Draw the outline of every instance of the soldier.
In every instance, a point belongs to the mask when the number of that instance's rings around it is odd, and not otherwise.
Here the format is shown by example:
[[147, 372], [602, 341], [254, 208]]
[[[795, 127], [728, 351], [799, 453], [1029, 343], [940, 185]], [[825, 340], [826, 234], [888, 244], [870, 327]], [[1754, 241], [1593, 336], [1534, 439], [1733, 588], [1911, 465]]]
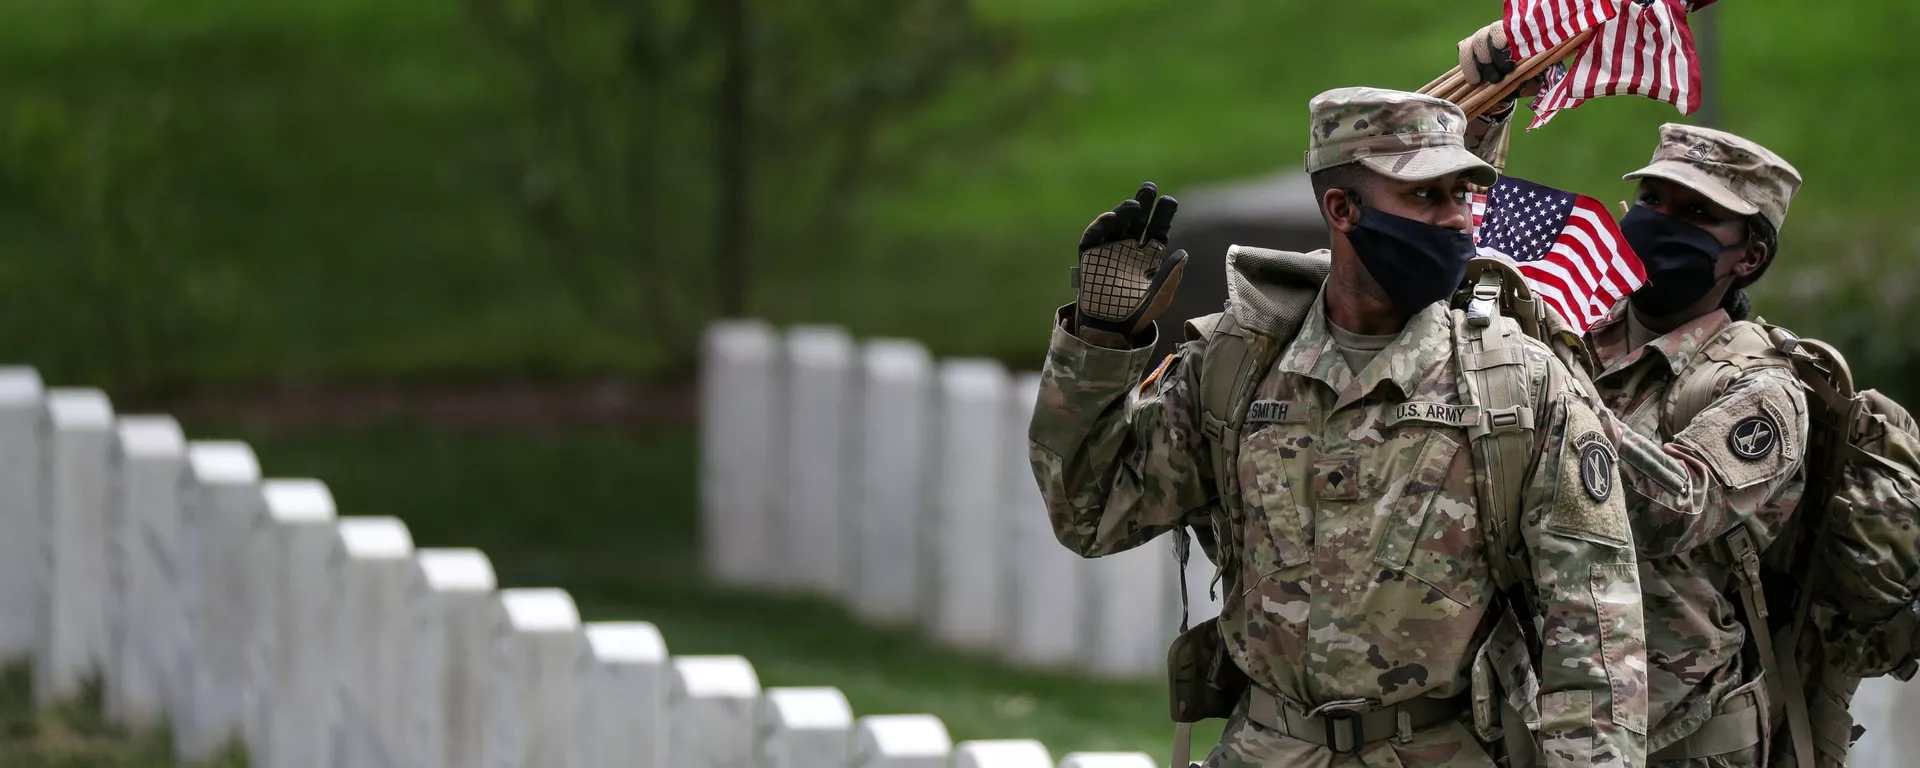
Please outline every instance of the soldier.
[[[1218, 625], [1228, 659], [1250, 680], [1206, 766], [1493, 767], [1500, 733], [1473, 700], [1490, 636], [1523, 624], [1539, 648], [1537, 689], [1507, 688], [1539, 728], [1547, 766], [1639, 766], [1644, 755], [1645, 673], [1637, 572], [1611, 447], [1562, 364], [1505, 318], [1448, 309], [1472, 256], [1468, 182], [1492, 183], [1493, 169], [1463, 147], [1464, 115], [1452, 104], [1414, 93], [1346, 87], [1313, 98], [1307, 167], [1329, 231], [1332, 251], [1229, 260], [1235, 295], [1228, 312], [1189, 323], [1190, 339], [1149, 374], [1156, 317], [1177, 284], [1186, 253], [1164, 249], [1176, 203], [1148, 186], [1086, 229], [1076, 274], [1077, 301], [1058, 311], [1030, 436], [1031, 459], [1059, 541], [1084, 557], [1106, 556], [1192, 525], [1218, 541], [1224, 606]], [[1326, 280], [1292, 310], [1272, 298], [1255, 264], [1319, 263]], [[1224, 413], [1215, 408], [1229, 388], [1242, 391]], [[1270, 328], [1297, 328], [1261, 346]]]
[[[1790, 164], [1755, 142], [1716, 129], [1664, 124], [1651, 164], [1624, 177], [1638, 180], [1635, 202], [1621, 222], [1622, 233], [1645, 265], [1648, 281], [1586, 334], [1610, 435], [1621, 450], [1621, 470], [1641, 563], [1647, 630], [1651, 764], [1665, 768], [1761, 765], [1770, 703], [1762, 670], [1776, 668], [1766, 624], [1748, 631], [1763, 600], [1756, 569], [1750, 582], [1744, 560], [1766, 550], [1782, 532], [1805, 490], [1809, 411], [1802, 385], [1769, 329], [1753, 321], [1746, 288], [1761, 278], [1778, 253], [1778, 233], [1801, 178]], [[1497, 22], [1459, 44], [1463, 72], [1497, 81], [1507, 73], [1487, 62], [1510, 62]]]

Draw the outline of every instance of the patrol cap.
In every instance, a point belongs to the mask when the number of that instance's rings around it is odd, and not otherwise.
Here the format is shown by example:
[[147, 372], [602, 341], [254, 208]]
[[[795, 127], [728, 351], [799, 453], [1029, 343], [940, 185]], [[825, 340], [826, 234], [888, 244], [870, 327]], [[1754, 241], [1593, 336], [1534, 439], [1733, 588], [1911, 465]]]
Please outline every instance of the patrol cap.
[[1451, 102], [1418, 93], [1367, 87], [1348, 87], [1327, 91], [1310, 100], [1311, 138], [1304, 165], [1310, 173], [1356, 161], [1385, 176], [1402, 181], [1421, 181], [1464, 170], [1473, 172], [1470, 181], [1488, 187], [1497, 181], [1497, 170], [1465, 148], [1464, 133], [1467, 120], [1460, 108]]
[[1649, 166], [1625, 175], [1623, 179], [1660, 178], [1689, 187], [1716, 203], [1743, 217], [1759, 213], [1778, 231], [1782, 226], [1791, 200], [1803, 180], [1796, 169], [1777, 155], [1756, 143], [1727, 132], [1697, 126], [1669, 123], [1660, 127], [1660, 139]]

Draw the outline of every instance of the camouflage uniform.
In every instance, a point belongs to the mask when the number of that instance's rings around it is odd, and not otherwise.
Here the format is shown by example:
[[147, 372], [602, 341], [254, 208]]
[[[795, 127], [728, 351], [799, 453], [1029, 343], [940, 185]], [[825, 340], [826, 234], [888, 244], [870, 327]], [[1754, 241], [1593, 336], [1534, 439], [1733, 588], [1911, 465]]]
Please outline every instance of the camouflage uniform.
[[[1595, 445], [1611, 458], [1594, 407], [1579, 396], [1563, 364], [1531, 339], [1520, 348], [1537, 428], [1516, 527], [1503, 538], [1517, 549], [1503, 558], [1489, 552], [1467, 429], [1478, 415], [1458, 408], [1455, 313], [1439, 302], [1414, 315], [1394, 342], [1361, 371], [1350, 371], [1330, 336], [1323, 292], [1256, 391], [1238, 457], [1244, 508], [1221, 513], [1199, 401], [1205, 340], [1189, 341], [1154, 370], [1150, 337], [1125, 350], [1091, 345], [1071, 333], [1071, 306], [1058, 314], [1030, 433], [1031, 458], [1059, 541], [1085, 557], [1133, 548], [1180, 526], [1206, 526], [1241, 553], [1237, 569], [1224, 573], [1221, 627], [1232, 658], [1260, 688], [1302, 712], [1355, 699], [1380, 708], [1424, 697], [1447, 700], [1470, 691], [1469, 667], [1504, 605], [1492, 569], [1509, 566], [1534, 606], [1543, 650], [1538, 706], [1547, 766], [1640, 765], [1645, 750], [1645, 667], [1637, 575], [1624, 507], [1609, 468], [1593, 482], [1582, 480], [1580, 457]], [[1463, 117], [1451, 104], [1399, 92], [1346, 88], [1314, 99], [1310, 170], [1357, 160], [1384, 174], [1417, 178], [1483, 165], [1460, 146]], [[1367, 744], [1352, 755], [1286, 736], [1250, 720], [1244, 699], [1207, 766], [1369, 766], [1375, 768], [1479, 768], [1494, 765], [1487, 749], [1458, 718]]]
[[[1702, 347], [1740, 333], [1766, 335], [1758, 324], [1734, 320], [1718, 308], [1636, 349], [1628, 347], [1626, 321], [1629, 302], [1622, 301], [1587, 336], [1599, 369], [1594, 381], [1606, 406], [1610, 435], [1621, 452], [1621, 472], [1641, 563], [1650, 668], [1650, 750], [1657, 751], [1689, 735], [1714, 716], [1766, 704], [1757, 668], [1740, 663], [1747, 633], [1736, 610], [1738, 574], [1719, 542], [1729, 532], [1743, 527], [1762, 550], [1775, 539], [1800, 499], [1803, 485], [1809, 410], [1801, 385], [1786, 363], [1750, 367], [1727, 383], [1697, 415], [1676, 414], [1675, 384], [1711, 361]], [[1652, 165], [1626, 178], [1659, 177], [1691, 187], [1737, 213], [1764, 215], [1778, 228], [1800, 179], [1790, 165], [1756, 144], [1717, 130], [1670, 124], [1663, 127]], [[1732, 753], [1656, 762], [1661, 766], [1758, 766], [1759, 746]]]

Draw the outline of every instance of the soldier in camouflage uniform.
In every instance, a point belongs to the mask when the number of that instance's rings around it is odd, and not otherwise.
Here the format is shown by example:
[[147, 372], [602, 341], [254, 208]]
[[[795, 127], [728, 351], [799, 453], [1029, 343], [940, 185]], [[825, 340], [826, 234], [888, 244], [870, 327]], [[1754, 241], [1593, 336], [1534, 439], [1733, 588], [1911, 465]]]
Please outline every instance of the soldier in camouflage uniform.
[[[1253, 681], [1206, 766], [1368, 766], [1372, 768], [1485, 768], [1501, 750], [1478, 737], [1469, 711], [1470, 671], [1488, 636], [1515, 605], [1539, 644], [1538, 693], [1520, 704], [1536, 719], [1548, 766], [1639, 766], [1645, 753], [1645, 669], [1637, 570], [1613, 458], [1594, 408], [1549, 350], [1503, 325], [1496, 330], [1524, 340], [1502, 364], [1520, 366], [1533, 430], [1510, 526], [1491, 531], [1470, 436], [1489, 422], [1462, 398], [1456, 340], [1468, 321], [1446, 304], [1470, 257], [1468, 182], [1492, 183], [1492, 168], [1463, 147], [1464, 114], [1448, 103], [1413, 93], [1349, 87], [1313, 99], [1308, 165], [1332, 241], [1331, 264], [1323, 288], [1277, 362], [1260, 377], [1241, 431], [1235, 495], [1222, 494], [1201, 409], [1207, 337], [1191, 340], [1151, 371], [1156, 315], [1177, 282], [1186, 254], [1164, 252], [1174, 204], [1151, 188], [1094, 221], [1082, 239], [1077, 302], [1058, 311], [1030, 436], [1031, 459], [1059, 541], [1082, 556], [1097, 557], [1134, 547], [1186, 525], [1213, 532], [1223, 553], [1221, 630], [1231, 660]], [[1518, 577], [1513, 595], [1495, 588], [1502, 568]]]
[[1772, 351], [1768, 329], [1748, 320], [1750, 305], [1744, 290], [1761, 276], [1777, 252], [1777, 233], [1801, 178], [1787, 162], [1751, 141], [1717, 130], [1669, 123], [1663, 126], [1652, 164], [1627, 176], [1640, 184], [1621, 229], [1647, 268], [1649, 282], [1589, 331], [1586, 341], [1596, 363], [1595, 383], [1609, 410], [1610, 433], [1622, 451], [1621, 469], [1636, 536], [1646, 600], [1653, 763], [1663, 768], [1760, 766], [1767, 694], [1757, 663], [1742, 663], [1752, 641], [1737, 605], [1742, 587], [1738, 549], [1762, 553], [1783, 530], [1805, 486], [1809, 410], [1803, 388], [1784, 354], [1768, 362], [1736, 360]]
[[[1622, 457], [1620, 468], [1639, 551], [1647, 626], [1652, 764], [1664, 768], [1761, 766], [1768, 697], [1746, 622], [1754, 619], [1737, 608], [1743, 583], [1738, 549], [1764, 552], [1786, 525], [1804, 490], [1809, 410], [1802, 387], [1785, 355], [1773, 355], [1768, 329], [1747, 319], [1752, 309], [1744, 289], [1759, 279], [1777, 254], [1778, 231], [1802, 179], [1791, 165], [1761, 145], [1722, 131], [1670, 123], [1662, 126], [1651, 164], [1624, 177], [1639, 180], [1636, 198], [1620, 227], [1647, 270], [1648, 283], [1588, 331], [1585, 342], [1595, 361], [1594, 382], [1607, 409], [1602, 415]], [[1469, 80], [1500, 80], [1513, 66], [1498, 22], [1459, 43], [1461, 65]]]

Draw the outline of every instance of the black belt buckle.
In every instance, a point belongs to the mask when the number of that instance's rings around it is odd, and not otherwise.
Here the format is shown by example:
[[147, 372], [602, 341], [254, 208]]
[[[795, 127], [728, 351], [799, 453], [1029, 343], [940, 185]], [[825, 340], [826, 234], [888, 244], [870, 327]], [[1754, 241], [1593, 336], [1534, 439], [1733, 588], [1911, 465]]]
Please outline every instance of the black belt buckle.
[[[1326, 746], [1333, 754], [1340, 755], [1357, 754], [1365, 744], [1363, 712], [1352, 710], [1330, 710], [1322, 714], [1325, 731]], [[1348, 748], [1342, 750], [1339, 736], [1343, 730], [1348, 734], [1351, 744]], [[1350, 727], [1342, 728], [1342, 723], [1350, 723]]]

